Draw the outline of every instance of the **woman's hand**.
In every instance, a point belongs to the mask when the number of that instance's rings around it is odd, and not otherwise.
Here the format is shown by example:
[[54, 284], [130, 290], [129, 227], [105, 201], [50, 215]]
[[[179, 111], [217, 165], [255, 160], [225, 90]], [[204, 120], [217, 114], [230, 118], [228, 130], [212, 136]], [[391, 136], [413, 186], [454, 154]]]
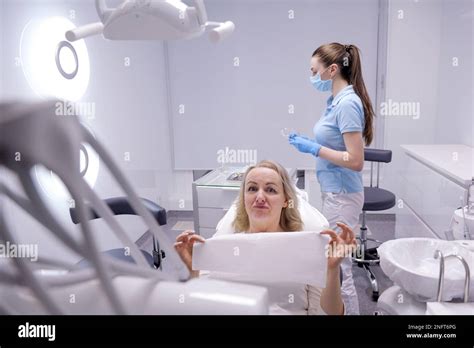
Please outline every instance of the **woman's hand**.
[[332, 230], [326, 230], [320, 233], [323, 234], [328, 235], [332, 238], [329, 243], [327, 252], [328, 262], [328, 269], [334, 269], [338, 268], [343, 260], [346, 256], [350, 256], [357, 246], [354, 233], [348, 226], [342, 223], [338, 222], [337, 226], [341, 228], [342, 232], [339, 234]]
[[317, 157], [321, 148], [321, 145], [314, 140], [312, 140], [306, 137], [298, 136], [300, 135], [291, 134], [289, 137], [289, 142], [290, 144], [295, 146], [300, 152], [313, 154], [313, 155]]
[[195, 232], [190, 230], [186, 230], [177, 237], [174, 246], [180, 257], [190, 272], [192, 273], [192, 260], [193, 246], [195, 242], [200, 242], [204, 243], [205, 239], [200, 236], [195, 234]]

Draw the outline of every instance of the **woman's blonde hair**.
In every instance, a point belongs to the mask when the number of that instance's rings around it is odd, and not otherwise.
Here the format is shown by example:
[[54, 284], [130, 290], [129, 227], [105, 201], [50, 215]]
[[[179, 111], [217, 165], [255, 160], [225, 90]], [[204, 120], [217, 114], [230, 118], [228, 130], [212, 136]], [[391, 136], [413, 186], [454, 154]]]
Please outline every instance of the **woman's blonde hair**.
[[245, 208], [245, 200], [244, 198], [246, 190], [245, 186], [248, 173], [255, 168], [268, 168], [273, 170], [278, 173], [282, 181], [285, 198], [288, 203], [286, 208], [283, 208], [280, 217], [280, 225], [284, 231], [301, 231], [303, 228], [303, 223], [298, 208], [298, 204], [296, 192], [285, 168], [276, 162], [269, 160], [263, 160], [253, 166], [250, 166], [246, 171], [243, 177], [238, 199], [236, 215], [232, 225], [235, 228], [236, 232], [244, 232], [248, 231], [250, 227], [249, 218]]

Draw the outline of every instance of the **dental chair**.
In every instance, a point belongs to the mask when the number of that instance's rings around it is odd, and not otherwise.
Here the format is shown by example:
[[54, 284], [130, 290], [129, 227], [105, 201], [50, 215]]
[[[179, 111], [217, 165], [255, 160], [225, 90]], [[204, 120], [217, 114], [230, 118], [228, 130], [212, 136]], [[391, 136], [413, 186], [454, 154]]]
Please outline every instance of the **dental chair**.
[[[390, 163], [392, 158], [392, 150], [370, 149], [366, 148], [364, 152], [365, 161], [371, 162], [370, 181], [370, 187], [364, 187], [364, 203], [362, 211], [362, 223], [360, 229], [360, 236], [356, 238], [359, 240], [362, 253], [361, 257], [354, 256], [353, 260], [359, 267], [364, 268], [371, 284], [372, 290], [372, 300], [377, 301], [379, 294], [379, 289], [377, 279], [369, 266], [380, 265], [380, 259], [376, 248], [368, 248], [368, 242], [370, 241], [381, 245], [381, 241], [367, 237], [366, 211], [380, 211], [389, 209], [395, 206], [396, 198], [392, 192], [379, 187], [380, 169], [380, 163]], [[377, 162], [377, 175], [375, 187], [373, 182], [374, 166], [374, 162]]]
[[[138, 215], [126, 197], [117, 197], [104, 200], [104, 202], [111, 210], [114, 216], [121, 215]], [[152, 254], [144, 250], [140, 250], [150, 266], [162, 270], [162, 261], [166, 256], [165, 252], [160, 247], [158, 240], [153, 235], [153, 247]], [[146, 208], [153, 216], [160, 226], [166, 225], [167, 219], [166, 210], [157, 204], [147, 199], [141, 198], [141, 200]], [[104, 252], [105, 254], [124, 261], [134, 263], [134, 259], [130, 256], [128, 248], [116, 248]], [[74, 224], [79, 224], [80, 222], [79, 214], [76, 208], [70, 208], [70, 213], [71, 219]], [[101, 218], [94, 209], [90, 209], [89, 215], [89, 219], [92, 220]], [[87, 267], [91, 265], [85, 258], [78, 263], [77, 267]]]

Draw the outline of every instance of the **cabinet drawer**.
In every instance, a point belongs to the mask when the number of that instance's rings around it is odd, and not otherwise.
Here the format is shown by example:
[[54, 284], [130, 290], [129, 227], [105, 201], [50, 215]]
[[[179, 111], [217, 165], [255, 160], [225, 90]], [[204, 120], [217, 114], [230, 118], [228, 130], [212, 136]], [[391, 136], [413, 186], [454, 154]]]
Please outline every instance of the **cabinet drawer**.
[[224, 216], [228, 209], [216, 208], [199, 208], [199, 228], [213, 228], [215, 231], [215, 228], [222, 217]]
[[240, 187], [213, 187], [197, 186], [196, 188], [198, 197], [198, 201], [199, 207], [208, 208], [229, 208], [237, 197], [240, 189]]

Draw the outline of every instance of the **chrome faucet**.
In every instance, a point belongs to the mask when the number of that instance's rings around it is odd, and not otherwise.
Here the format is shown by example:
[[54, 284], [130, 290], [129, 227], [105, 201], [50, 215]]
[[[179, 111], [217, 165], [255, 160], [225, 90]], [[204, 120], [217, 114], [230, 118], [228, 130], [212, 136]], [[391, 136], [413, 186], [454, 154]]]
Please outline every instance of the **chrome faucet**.
[[443, 256], [442, 252], [440, 250], [436, 250], [434, 256], [435, 260], [436, 259], [440, 258], [440, 270], [439, 275], [438, 286], [437, 301], [440, 302], [442, 301], [442, 296], [444, 285], [444, 280], [445, 260], [453, 257], [459, 259], [462, 263], [464, 267], [465, 271], [464, 295], [464, 300], [463, 298], [464, 304], [468, 302], [470, 286], [470, 271], [469, 266], [463, 257], [459, 255], [453, 254], [447, 256]]
[[444, 268], [445, 264], [444, 257], [441, 251], [440, 250], [436, 250], [434, 254], [434, 258], [436, 259], [440, 258], [440, 266], [438, 283], [437, 298], [437, 302], [441, 302], [444, 284]]

